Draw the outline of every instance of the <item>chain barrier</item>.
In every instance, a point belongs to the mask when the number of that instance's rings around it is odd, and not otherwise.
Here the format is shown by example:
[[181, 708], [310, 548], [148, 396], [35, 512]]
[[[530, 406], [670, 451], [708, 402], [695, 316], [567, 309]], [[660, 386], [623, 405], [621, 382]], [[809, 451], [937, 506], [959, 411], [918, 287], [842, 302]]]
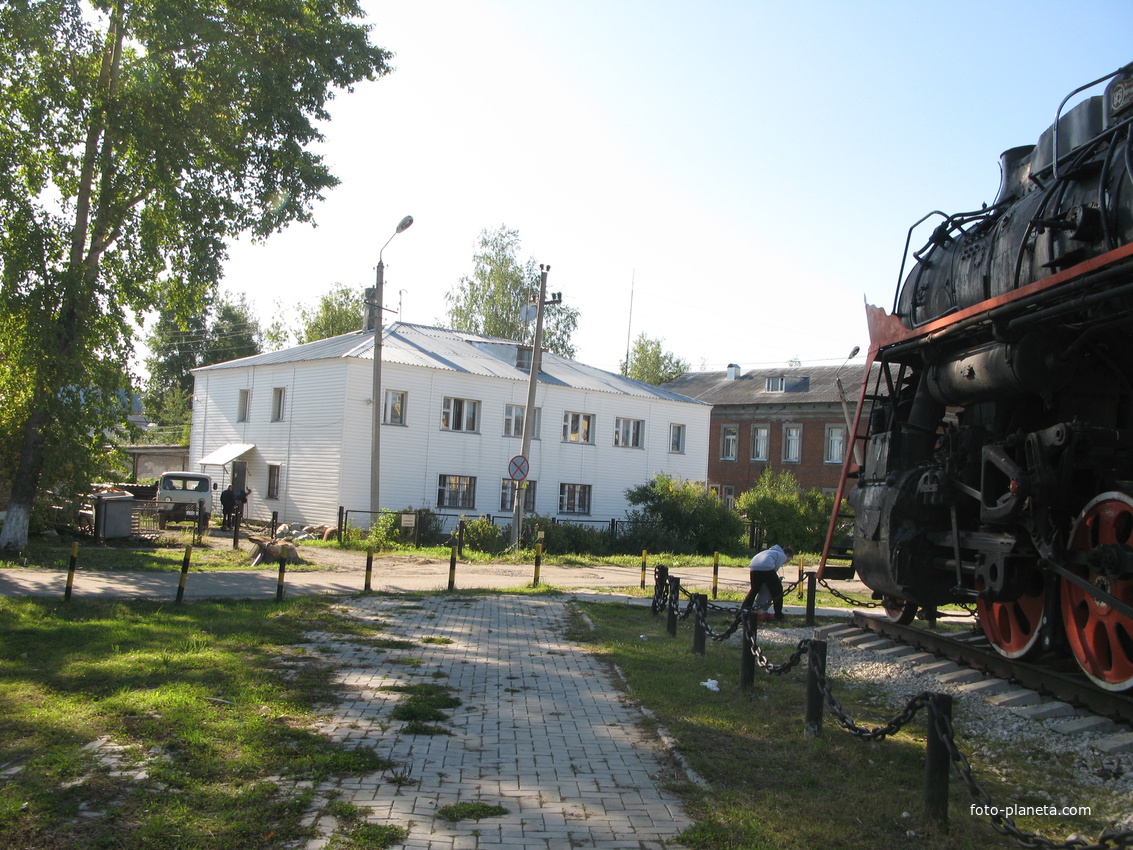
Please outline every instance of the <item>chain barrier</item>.
[[780, 664], [771, 663], [763, 654], [756, 642], [754, 633], [748, 633], [749, 652], [755, 659], [757, 666], [769, 674], [776, 675], [783, 675], [798, 665], [802, 658], [808, 652], [812, 639], [800, 639], [796, 649], [787, 661]]
[[[993, 812], [989, 817], [992, 827], [1001, 834], [1014, 838], [1024, 848], [1045, 848], [1049, 850], [1106, 850], [1133, 846], [1133, 831], [1125, 831], [1099, 836], [1098, 843], [1090, 844], [1082, 839], [1069, 839], [1060, 843], [1034, 833], [1026, 832], [1018, 828], [1011, 816], [998, 814], [997, 808], [992, 805], [990, 795], [974, 779], [970, 762], [955, 742], [954, 728], [951, 719], [946, 713], [936, 712], [936, 731], [944, 744], [957, 774], [966, 785], [971, 799], [974, 804], [986, 807]], [[930, 695], [930, 701], [935, 697]]]

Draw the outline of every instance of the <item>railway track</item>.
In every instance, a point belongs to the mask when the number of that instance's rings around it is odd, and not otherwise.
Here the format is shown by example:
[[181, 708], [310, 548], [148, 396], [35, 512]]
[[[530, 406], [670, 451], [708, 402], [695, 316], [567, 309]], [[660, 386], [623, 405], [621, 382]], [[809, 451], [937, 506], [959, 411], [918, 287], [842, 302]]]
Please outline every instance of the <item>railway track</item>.
[[996, 652], [983, 635], [974, 633], [944, 634], [913, 626], [906, 626], [859, 611], [853, 614], [854, 623], [861, 629], [1016, 684], [1070, 705], [1122, 723], [1133, 724], [1133, 696], [1103, 690], [1092, 683], [1074, 667], [1072, 660], [1066, 659], [1066, 669], [1051, 665], [1050, 659], [1044, 659], [1045, 664], [1008, 659]]

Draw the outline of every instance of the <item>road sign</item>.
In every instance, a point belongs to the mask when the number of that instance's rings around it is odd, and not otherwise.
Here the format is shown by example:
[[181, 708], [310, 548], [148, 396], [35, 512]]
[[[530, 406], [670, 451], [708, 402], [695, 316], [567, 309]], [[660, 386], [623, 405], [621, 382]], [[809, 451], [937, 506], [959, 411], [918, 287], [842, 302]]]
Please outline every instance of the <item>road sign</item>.
[[529, 472], [529, 460], [525, 457], [520, 455], [512, 458], [509, 464], [509, 476], [514, 480], [525, 480]]

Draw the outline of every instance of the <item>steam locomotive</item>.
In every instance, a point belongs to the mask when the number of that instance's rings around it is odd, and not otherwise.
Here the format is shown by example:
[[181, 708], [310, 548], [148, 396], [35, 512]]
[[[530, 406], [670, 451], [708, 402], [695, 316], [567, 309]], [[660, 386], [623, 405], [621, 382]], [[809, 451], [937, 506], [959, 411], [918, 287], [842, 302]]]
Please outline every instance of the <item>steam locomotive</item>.
[[[1048, 650], [1072, 653], [1081, 669], [1102, 688], [1117, 691], [1133, 687], [1133, 63], [1069, 94], [1036, 145], [1009, 149], [1001, 158], [1002, 180], [995, 202], [973, 212], [928, 215], [909, 232], [921, 225], [935, 226], [898, 288], [892, 311], [867, 306], [871, 346], [855, 423], [862, 460], [847, 452], [841, 489], [854, 509], [853, 568], [895, 619], [907, 622], [920, 610], [956, 602], [974, 602], [983, 632], [1001, 654], [1015, 659]], [[1089, 90], [1105, 92], [1089, 96], [1062, 114], [1066, 102]]]

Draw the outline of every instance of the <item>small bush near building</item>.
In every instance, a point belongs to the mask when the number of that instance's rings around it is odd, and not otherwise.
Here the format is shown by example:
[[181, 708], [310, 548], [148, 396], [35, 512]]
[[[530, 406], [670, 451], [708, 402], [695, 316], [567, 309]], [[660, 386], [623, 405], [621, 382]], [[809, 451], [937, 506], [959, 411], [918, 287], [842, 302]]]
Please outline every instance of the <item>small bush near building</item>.
[[834, 496], [815, 488], [809, 491], [802, 491], [794, 475], [788, 471], [777, 473], [767, 468], [757, 482], [755, 487], [741, 494], [736, 501], [736, 508], [742, 512], [760, 529], [764, 545], [777, 544], [794, 548], [798, 551], [815, 552], [822, 551], [834, 505]]
[[714, 552], [733, 552], [740, 548], [744, 529], [743, 518], [726, 506], [717, 495], [706, 490], [702, 483], [679, 480], [665, 474], [658, 474], [647, 484], [628, 489], [625, 496], [630, 503], [641, 507], [626, 513], [633, 530], [622, 540], [627, 552], [643, 549], [681, 554], [710, 554]]

